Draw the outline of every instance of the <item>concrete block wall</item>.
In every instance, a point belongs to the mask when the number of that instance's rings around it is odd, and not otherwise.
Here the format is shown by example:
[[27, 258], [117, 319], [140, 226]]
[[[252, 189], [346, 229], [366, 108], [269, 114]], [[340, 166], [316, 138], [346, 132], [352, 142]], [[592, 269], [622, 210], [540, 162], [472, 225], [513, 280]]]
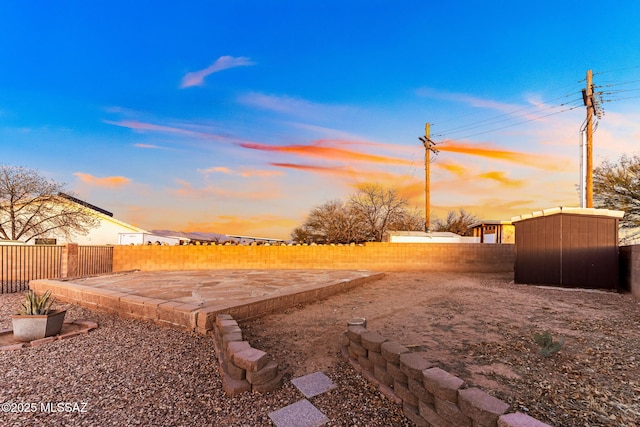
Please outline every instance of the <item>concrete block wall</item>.
[[514, 244], [467, 244], [437, 243], [428, 244], [412, 243], [368, 243], [364, 245], [329, 245], [289, 246], [213, 245], [163, 246], [150, 245], [144, 246], [114, 246], [113, 271], [143, 270], [240, 269], [340, 269], [347, 270], [362, 269], [382, 271], [446, 271], [469, 272], [513, 272], [515, 256]]
[[268, 354], [251, 346], [248, 341], [243, 340], [242, 332], [237, 322], [228, 314], [217, 314], [213, 334], [214, 345], [221, 370], [223, 389], [228, 396], [235, 396], [248, 391], [261, 392], [267, 392], [279, 389], [283, 383], [283, 373], [279, 371], [279, 364], [270, 358]]
[[402, 406], [404, 415], [416, 426], [461, 427], [550, 427], [549, 425], [525, 414], [517, 412], [509, 414], [510, 408], [508, 404], [492, 396], [480, 389], [466, 386], [465, 381], [435, 366], [419, 354], [410, 352], [408, 348], [360, 325], [349, 325], [342, 338], [342, 355], [365, 379], [377, 386], [384, 395]]
[[619, 270], [620, 278], [620, 287], [625, 290], [630, 292], [638, 300], [640, 300], [640, 245], [631, 245], [629, 246], [621, 246], [619, 249], [619, 254], [620, 266]]

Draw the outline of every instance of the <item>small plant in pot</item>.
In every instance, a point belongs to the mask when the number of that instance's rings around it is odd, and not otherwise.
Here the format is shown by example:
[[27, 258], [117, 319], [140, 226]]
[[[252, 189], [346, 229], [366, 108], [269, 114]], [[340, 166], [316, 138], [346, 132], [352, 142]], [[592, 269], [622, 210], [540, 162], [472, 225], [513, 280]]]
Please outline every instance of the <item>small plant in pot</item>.
[[17, 315], [12, 316], [14, 337], [21, 341], [31, 341], [60, 334], [63, 324], [66, 310], [55, 310], [51, 308], [55, 300], [51, 295], [51, 291], [47, 290], [42, 296], [38, 296], [34, 291], [29, 290], [24, 303], [22, 303]]

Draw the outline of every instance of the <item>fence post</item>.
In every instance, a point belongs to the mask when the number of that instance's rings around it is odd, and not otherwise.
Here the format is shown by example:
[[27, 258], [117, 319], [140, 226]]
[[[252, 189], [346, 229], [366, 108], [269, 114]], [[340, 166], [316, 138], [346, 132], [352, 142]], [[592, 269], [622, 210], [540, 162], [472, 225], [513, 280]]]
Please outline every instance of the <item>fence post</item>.
[[78, 244], [74, 243], [68, 243], [63, 247], [62, 260], [62, 268], [61, 275], [63, 278], [70, 277], [78, 277]]

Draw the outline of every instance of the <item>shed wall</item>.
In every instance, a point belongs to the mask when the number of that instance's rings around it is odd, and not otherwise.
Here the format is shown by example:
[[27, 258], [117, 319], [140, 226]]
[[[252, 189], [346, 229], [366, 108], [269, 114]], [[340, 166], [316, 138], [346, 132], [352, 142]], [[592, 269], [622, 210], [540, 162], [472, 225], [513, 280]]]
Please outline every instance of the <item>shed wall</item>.
[[523, 220], [516, 223], [516, 247], [515, 282], [605, 289], [617, 290], [618, 282], [618, 218], [587, 215], [557, 214]]

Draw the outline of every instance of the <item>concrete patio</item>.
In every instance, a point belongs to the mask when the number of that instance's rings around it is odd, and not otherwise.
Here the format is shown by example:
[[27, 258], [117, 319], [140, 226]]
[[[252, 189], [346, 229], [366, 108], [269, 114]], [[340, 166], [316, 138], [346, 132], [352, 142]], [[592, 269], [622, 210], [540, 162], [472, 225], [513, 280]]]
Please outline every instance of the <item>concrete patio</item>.
[[116, 313], [124, 317], [152, 320], [158, 324], [192, 330], [205, 335], [212, 329], [216, 314], [227, 313], [240, 320], [256, 317], [268, 313], [321, 299], [369, 281], [381, 278], [385, 274], [368, 271], [318, 270], [190, 270], [186, 271], [155, 271], [151, 272], [131, 271], [87, 278], [55, 280], [33, 280], [29, 287], [40, 294], [49, 288], [59, 301], [69, 302], [89, 308]]

